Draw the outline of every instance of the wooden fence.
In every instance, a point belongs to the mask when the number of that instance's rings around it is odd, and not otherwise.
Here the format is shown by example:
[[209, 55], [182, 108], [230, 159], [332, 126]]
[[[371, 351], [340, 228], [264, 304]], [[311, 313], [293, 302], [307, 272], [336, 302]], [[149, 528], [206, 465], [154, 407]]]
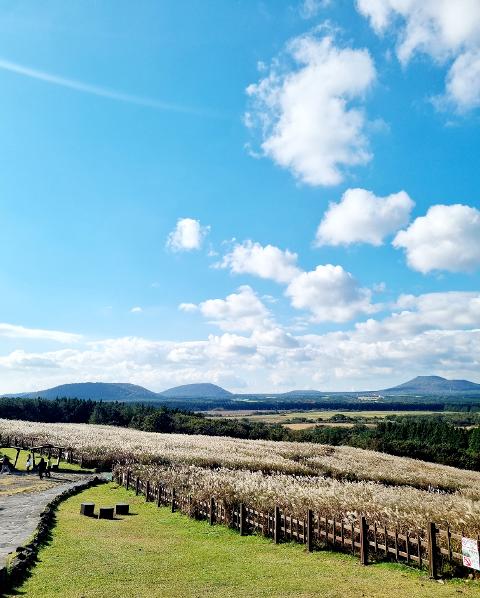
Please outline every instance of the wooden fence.
[[88, 463], [86, 463], [82, 456], [77, 456], [71, 448], [60, 447], [49, 444], [41, 444], [38, 440], [27, 442], [24, 437], [8, 436], [4, 436], [0, 435], [0, 447], [11, 448], [18, 450], [25, 450], [34, 453], [40, 454], [41, 456], [56, 457], [59, 461], [63, 458], [69, 463], [77, 463], [80, 467], [95, 466]]
[[[412, 566], [428, 568], [430, 577], [435, 579], [446, 572], [452, 575], [464, 575], [473, 570], [464, 568], [461, 550], [462, 535], [439, 527], [433, 522], [429, 524], [427, 530], [417, 530], [401, 533], [396, 529], [391, 531], [386, 527], [368, 523], [365, 516], [354, 522], [321, 516], [309, 510], [305, 519], [294, 518], [277, 507], [270, 513], [261, 512], [242, 503], [227, 509], [223, 502], [211, 497], [209, 501], [193, 502], [191, 496], [171, 488], [132, 476], [130, 471], [116, 473], [115, 478], [118, 484], [135, 491], [137, 495], [144, 495], [147, 502], [156, 502], [158, 506], [170, 506], [172, 511], [178, 511], [198, 519], [206, 519], [212, 524], [223, 524], [239, 531], [240, 535], [258, 533], [273, 539], [276, 544], [282, 541], [294, 541], [305, 545], [308, 552], [321, 548], [346, 552], [359, 556], [362, 565], [387, 560], [391, 560]], [[480, 549], [480, 541], [477, 536], [477, 543]]]

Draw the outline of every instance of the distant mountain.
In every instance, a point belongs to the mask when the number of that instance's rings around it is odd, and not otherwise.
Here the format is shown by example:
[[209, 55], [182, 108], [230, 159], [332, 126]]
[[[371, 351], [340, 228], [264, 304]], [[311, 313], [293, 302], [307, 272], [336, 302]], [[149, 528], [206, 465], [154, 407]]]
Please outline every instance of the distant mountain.
[[218, 399], [229, 398], [233, 396], [230, 392], [214, 384], [208, 383], [200, 383], [196, 384], [190, 384], [174, 387], [161, 392], [161, 396], [171, 399]]
[[280, 397], [290, 398], [305, 397], [315, 397], [324, 396], [326, 393], [316, 390], [293, 390], [277, 395]]
[[480, 385], [466, 380], [449, 380], [439, 376], [417, 376], [411, 380], [397, 386], [380, 391], [378, 392], [385, 393], [412, 394], [435, 394], [480, 391]]
[[49, 389], [31, 392], [5, 395], [6, 396], [25, 398], [39, 398], [52, 399], [65, 397], [70, 398], [88, 399], [97, 400], [130, 402], [159, 400], [163, 398], [160, 395], [140, 386], [127, 383], [116, 383], [88, 382], [86, 383], [77, 383], [60, 385]]

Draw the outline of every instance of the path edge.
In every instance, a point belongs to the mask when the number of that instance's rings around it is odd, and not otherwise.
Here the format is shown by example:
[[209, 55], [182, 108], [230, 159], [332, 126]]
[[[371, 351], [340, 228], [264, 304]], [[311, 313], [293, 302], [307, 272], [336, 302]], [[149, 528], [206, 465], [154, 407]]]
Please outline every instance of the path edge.
[[66, 500], [72, 496], [90, 488], [107, 482], [109, 480], [96, 476], [94, 478], [76, 485], [63, 491], [51, 500], [45, 507], [40, 516], [39, 522], [30, 541], [24, 545], [18, 547], [11, 553], [17, 553], [10, 563], [0, 568], [0, 597], [4, 595], [4, 592], [11, 589], [23, 581], [30, 569], [34, 567], [39, 550], [44, 545], [49, 533], [53, 528], [56, 522], [56, 511], [60, 503]]

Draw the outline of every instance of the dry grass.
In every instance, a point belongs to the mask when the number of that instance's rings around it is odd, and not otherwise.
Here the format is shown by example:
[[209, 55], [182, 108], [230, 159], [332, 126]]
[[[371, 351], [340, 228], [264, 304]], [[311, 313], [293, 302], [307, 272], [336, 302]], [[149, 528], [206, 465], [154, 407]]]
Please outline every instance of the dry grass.
[[[312, 509], [320, 515], [353, 521], [357, 521], [361, 515], [365, 515], [369, 522], [405, 530], [425, 529], [431, 520], [443, 527], [449, 526], [474, 536], [480, 533], [480, 501], [473, 501], [459, 494], [443, 494], [428, 492], [410, 487], [387, 486], [374, 482], [346, 482], [323, 477], [295, 476], [284, 474], [267, 474], [257, 471], [220, 469], [210, 470], [193, 466], [187, 467], [163, 467], [152, 465], [138, 465], [129, 468], [134, 476], [170, 487], [174, 487], [191, 496], [194, 504], [203, 501], [208, 501], [212, 495], [229, 507], [242, 502], [264, 512], [272, 512], [277, 504], [285, 512], [304, 520], [308, 509]], [[125, 472], [128, 467], [120, 466], [116, 470]]]
[[[149, 467], [145, 475], [160, 479], [168, 475], [176, 486], [188, 488], [195, 496], [207, 492], [227, 501], [245, 501], [269, 510], [277, 502], [293, 514], [302, 514], [308, 508], [348, 517], [357, 517], [360, 512], [381, 523], [389, 522], [402, 527], [420, 526], [431, 520], [473, 533], [480, 533], [480, 473], [349, 447], [334, 447], [317, 444], [243, 440], [224, 437], [149, 433], [117, 427], [80, 424], [50, 424], [5, 420], [0, 420], [0, 434], [9, 434], [70, 446], [86, 458], [109, 464], [116, 461], [131, 467]], [[424, 491], [429, 485], [447, 490], [451, 493], [440, 494]]]
[[336, 447], [311, 443], [280, 442], [194, 435], [148, 433], [126, 428], [80, 424], [52, 424], [0, 419], [0, 435], [15, 435], [30, 440], [49, 442], [71, 447], [86, 458], [110, 464], [115, 461], [150, 462], [178, 465], [194, 465], [211, 468], [220, 467], [302, 475], [322, 475], [352, 480], [367, 480], [396, 485], [408, 485], [424, 488], [432, 486], [453, 491], [460, 490], [471, 498], [480, 499], [480, 472], [462, 470], [452, 467], [350, 447]]
[[11, 496], [9, 495], [34, 492], [45, 490], [53, 486], [53, 484], [47, 480], [40, 480], [38, 476], [28, 475], [0, 475], [0, 497]]

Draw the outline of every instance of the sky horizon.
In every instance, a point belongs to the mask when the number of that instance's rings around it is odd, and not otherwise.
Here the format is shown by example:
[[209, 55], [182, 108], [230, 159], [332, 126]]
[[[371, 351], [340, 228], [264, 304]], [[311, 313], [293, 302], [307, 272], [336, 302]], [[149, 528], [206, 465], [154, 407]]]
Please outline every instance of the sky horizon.
[[4, 255], [0, 263], [0, 394], [33, 391], [71, 382], [132, 382], [156, 391], [183, 384], [208, 381], [239, 393], [277, 393], [297, 388], [352, 391], [390, 387], [422, 374], [480, 381], [480, 203], [477, 178], [480, 164], [480, 4], [475, 0], [402, 0], [323, 0], [222, 2], [198, 0], [84, 3], [79, 0], [11, 3], [0, 0], [0, 211]]

